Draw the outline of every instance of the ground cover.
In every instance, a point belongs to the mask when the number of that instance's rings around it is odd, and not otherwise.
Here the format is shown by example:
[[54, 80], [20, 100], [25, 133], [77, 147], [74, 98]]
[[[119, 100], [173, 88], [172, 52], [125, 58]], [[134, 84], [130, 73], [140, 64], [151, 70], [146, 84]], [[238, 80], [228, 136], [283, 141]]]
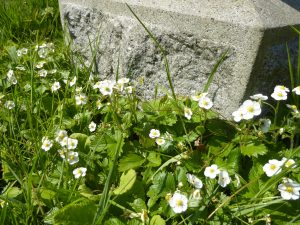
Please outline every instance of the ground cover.
[[[124, 74], [116, 74], [114, 78], [104, 80], [94, 73], [93, 65], [82, 64], [80, 59], [63, 40], [63, 32], [59, 24], [57, 1], [8, 1], [1, 5], [0, 97], [1, 167], [0, 224], [185, 224], [299, 224], [300, 220], [299, 127], [300, 65], [287, 65], [290, 70], [291, 86], [287, 88], [279, 83], [268, 97], [254, 92], [227, 120], [213, 110], [213, 101], [208, 93], [210, 81], [202, 90], [197, 90], [189, 96], [179, 97], [174, 93], [166, 55], [165, 62], [171, 93], [157, 89], [161, 96], [147, 102], [135, 94], [135, 87], [143, 84], [128, 77]], [[148, 29], [144, 27], [163, 54], [164, 50]]]

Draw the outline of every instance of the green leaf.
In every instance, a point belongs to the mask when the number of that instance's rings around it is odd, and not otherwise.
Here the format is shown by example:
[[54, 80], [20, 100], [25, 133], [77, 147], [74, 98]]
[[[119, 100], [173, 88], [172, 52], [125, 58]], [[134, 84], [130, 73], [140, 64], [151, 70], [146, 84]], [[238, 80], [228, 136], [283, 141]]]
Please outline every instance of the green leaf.
[[96, 205], [91, 201], [85, 200], [80, 200], [72, 203], [64, 207], [57, 212], [54, 217], [55, 224], [66, 225], [89, 225], [93, 223], [93, 219], [97, 209]]
[[160, 155], [158, 155], [158, 154], [154, 152], [150, 152], [147, 158], [147, 160], [150, 162], [146, 165], [153, 167], [156, 167], [161, 165], [162, 161]]
[[135, 199], [133, 203], [130, 203], [130, 205], [136, 212], [140, 212], [144, 209], [145, 211], [147, 208], [146, 203], [140, 198], [136, 199]]
[[150, 222], [150, 225], [165, 225], [166, 223], [164, 219], [159, 215], [154, 215], [156, 216], [153, 216]]
[[117, 218], [112, 218], [108, 219], [107, 221], [105, 221], [104, 225], [124, 225], [124, 223], [120, 220]]
[[121, 175], [120, 182], [119, 186], [114, 190], [114, 194], [116, 195], [120, 195], [125, 193], [132, 188], [136, 180], [136, 172], [134, 170], [130, 169], [127, 173], [125, 172]]
[[267, 153], [267, 149], [265, 145], [263, 144], [258, 144], [253, 143], [243, 146], [240, 147], [241, 151], [241, 152], [243, 155], [258, 157], [258, 155], [263, 155]]
[[119, 164], [119, 171], [121, 172], [126, 171], [130, 169], [136, 168], [140, 166], [144, 163], [145, 159], [139, 155], [131, 153], [121, 158]]

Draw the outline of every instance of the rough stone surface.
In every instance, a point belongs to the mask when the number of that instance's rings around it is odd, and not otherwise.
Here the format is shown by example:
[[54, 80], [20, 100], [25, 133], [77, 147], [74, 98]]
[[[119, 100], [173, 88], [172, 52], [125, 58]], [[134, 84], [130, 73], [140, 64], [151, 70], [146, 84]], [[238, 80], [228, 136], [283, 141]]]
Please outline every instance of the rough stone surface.
[[73, 40], [73, 47], [84, 56], [87, 64], [91, 63], [93, 55], [95, 54], [97, 65], [97, 71], [101, 79], [114, 77], [118, 69], [122, 76], [128, 76], [135, 80], [144, 79], [144, 85], [137, 87], [140, 96], [147, 98], [153, 96], [156, 85], [168, 89], [168, 85], [162, 57], [147, 33], [129, 11], [125, 4], [126, 1], [157, 38], [166, 51], [176, 92], [182, 95], [190, 95], [192, 90], [198, 91], [202, 90], [212, 69], [222, 54], [228, 49], [228, 56], [217, 72], [212, 85], [209, 90], [210, 96], [214, 100], [216, 110], [227, 116], [237, 109], [241, 101], [250, 95], [258, 92], [270, 95], [275, 84], [287, 82], [288, 76], [287, 70], [286, 41], [290, 45], [293, 55], [297, 48], [296, 34], [292, 32], [290, 25], [296, 26], [300, 25], [300, 1], [296, 0], [213, 0], [97, 0], [60, 0], [60, 6], [62, 19]]

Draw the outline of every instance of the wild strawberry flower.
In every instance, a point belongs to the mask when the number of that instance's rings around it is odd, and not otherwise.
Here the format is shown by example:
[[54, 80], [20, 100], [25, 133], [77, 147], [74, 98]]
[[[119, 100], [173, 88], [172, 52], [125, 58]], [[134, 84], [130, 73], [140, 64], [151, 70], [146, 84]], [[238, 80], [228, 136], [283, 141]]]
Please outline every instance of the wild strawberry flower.
[[122, 78], [118, 80], [117, 83], [119, 84], [123, 84], [123, 85], [127, 83], [129, 83], [129, 79], [127, 78]]
[[42, 140], [42, 147], [41, 148], [45, 151], [49, 151], [53, 145], [53, 142], [49, 139], [47, 138], [49, 137], [43, 137]]
[[267, 96], [260, 94], [256, 94], [249, 97], [253, 100], [259, 101], [263, 101], [268, 100], [268, 96]]
[[78, 152], [70, 151], [66, 153], [68, 163], [71, 165], [75, 164], [75, 163], [79, 162], [79, 159]]
[[46, 62], [45, 61], [41, 61], [37, 63], [35, 67], [39, 69], [43, 68], [43, 67]]
[[284, 86], [280, 85], [276, 85], [278, 86], [275, 86], [274, 91], [271, 95], [271, 97], [275, 99], [276, 100], [280, 101], [281, 100], [286, 100], [287, 98], [287, 92], [289, 92], [289, 89]]
[[189, 108], [188, 107], [184, 107], [184, 116], [189, 120], [190, 120], [193, 114], [192, 110]]
[[41, 77], [46, 77], [48, 73], [47, 70], [43, 69], [38, 71], [38, 75]]
[[221, 170], [219, 174], [218, 184], [224, 188], [225, 187], [231, 182], [231, 179], [227, 171], [223, 170]]
[[69, 149], [75, 149], [77, 147], [78, 141], [77, 139], [67, 138], [67, 149], [71, 150]]
[[283, 183], [278, 185], [278, 189], [280, 192], [282, 198], [286, 200], [295, 200], [299, 199], [300, 195], [300, 184], [288, 178], [284, 178], [283, 181]]
[[77, 78], [75, 75], [74, 78], [70, 81], [69, 86], [71, 87], [75, 85], [77, 80]]
[[151, 129], [149, 135], [150, 138], [154, 139], [155, 138], [159, 138], [160, 136], [160, 131], [156, 129]]
[[260, 127], [263, 133], [267, 133], [269, 131], [271, 124], [271, 120], [269, 119], [262, 119], [260, 120], [261, 124]]
[[167, 141], [163, 138], [156, 138], [155, 140], [156, 144], [160, 146], [165, 144], [166, 142]]
[[[68, 135], [67, 131], [63, 130], [59, 130], [56, 132], [56, 136], [55, 141], [61, 144], [61, 143], [64, 139], [68, 137]], [[66, 144], [64, 146], [68, 144], [66, 142]]]
[[290, 90], [286, 87], [282, 85], [276, 85], [274, 89], [274, 91], [279, 91], [280, 90], [286, 92], [290, 92]]
[[64, 159], [65, 159], [66, 156], [68, 152], [68, 149], [64, 148], [59, 150], [58, 151], [58, 152], [61, 158]]
[[87, 168], [83, 167], [78, 167], [80, 168], [77, 168], [73, 170], [73, 174], [75, 178], [75, 179], [79, 179], [78, 178], [86, 176], [86, 174]]
[[241, 109], [237, 109], [239, 110], [233, 112], [232, 115], [234, 118], [233, 118], [235, 122], [240, 122], [243, 118], [243, 111], [242, 113]]
[[213, 104], [213, 103], [208, 97], [204, 96], [200, 98], [199, 103], [198, 103], [200, 108], [203, 108], [207, 110], [211, 108], [212, 108]]
[[75, 95], [76, 105], [85, 105], [87, 102], [87, 96], [83, 93], [79, 93], [79, 95]]
[[104, 81], [100, 81], [96, 83], [93, 87], [94, 89], [98, 88], [99, 90], [102, 94], [102, 95], [106, 96], [107, 95], [111, 95], [113, 93], [113, 89], [115, 84], [115, 81], [107, 80], [102, 80]]
[[91, 122], [88, 127], [89, 127], [90, 132], [94, 132], [96, 129], [96, 125], [97, 127], [96, 122], [95, 124], [92, 120]]
[[14, 74], [14, 71], [10, 69], [7, 73], [7, 81], [12, 84], [14, 85], [17, 84], [18, 81], [17, 80]]
[[300, 86], [295, 87], [292, 91], [295, 92], [296, 95], [300, 95]]
[[28, 53], [28, 49], [26, 48], [21, 48], [23, 49], [18, 49], [17, 52], [17, 56], [20, 57], [27, 54]]
[[292, 159], [288, 159], [284, 157], [283, 157], [281, 161], [284, 166], [287, 167], [287, 168], [292, 166], [292, 168], [295, 168], [296, 166], [296, 162]]
[[14, 108], [15, 108], [15, 103], [13, 101], [9, 100], [5, 102], [4, 107], [10, 110]]
[[129, 86], [125, 87], [125, 92], [129, 94], [132, 94], [133, 90], [133, 87], [132, 86]]
[[205, 176], [210, 178], [212, 179], [216, 178], [216, 177], [220, 172], [220, 170], [219, 170], [217, 165], [213, 164], [210, 166], [205, 168], [204, 174]]
[[52, 86], [51, 87], [51, 91], [54, 92], [55, 92], [61, 88], [59, 87], [61, 87], [59, 82], [54, 82]]
[[199, 178], [194, 175], [188, 173], [186, 174], [187, 180], [190, 184], [191, 184], [197, 189], [201, 189], [203, 187], [203, 183], [202, 182]]
[[255, 116], [257, 116], [261, 114], [261, 108], [259, 103], [255, 101], [250, 100], [246, 100], [242, 105], [240, 109], [243, 115], [243, 119], [247, 120], [251, 119]]
[[192, 194], [192, 199], [196, 200], [200, 200], [201, 198], [201, 196], [200, 189], [195, 189]]
[[295, 105], [286, 104], [286, 106], [290, 109], [295, 113], [298, 114], [299, 112], [297, 106]]
[[275, 159], [272, 159], [267, 162], [269, 163], [267, 163], [263, 166], [263, 170], [266, 174], [268, 177], [272, 177], [272, 176], [280, 173], [282, 169], [281, 167], [283, 163], [282, 162]]
[[181, 213], [187, 210], [188, 206], [188, 200], [186, 196], [179, 193], [180, 192], [175, 192], [174, 194], [169, 201], [169, 204], [172, 209], [175, 213]]

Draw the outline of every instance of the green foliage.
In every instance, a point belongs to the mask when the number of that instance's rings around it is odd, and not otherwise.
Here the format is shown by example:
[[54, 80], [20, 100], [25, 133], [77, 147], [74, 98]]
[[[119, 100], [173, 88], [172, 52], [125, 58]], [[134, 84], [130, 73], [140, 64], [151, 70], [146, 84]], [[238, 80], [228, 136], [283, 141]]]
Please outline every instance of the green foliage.
[[[53, 28], [58, 19], [57, 1], [31, 1], [27, 4], [17, 1], [6, 1], [1, 5], [0, 26], [1, 42], [3, 49], [0, 54], [0, 153], [1, 167], [0, 224], [105, 224], [110, 225], [137, 224], [250, 224], [267, 224], [271, 220], [276, 224], [296, 224], [300, 222], [299, 200], [285, 200], [278, 186], [286, 184], [287, 178], [298, 184], [300, 180], [299, 113], [280, 106], [279, 101], [275, 107], [264, 100], [256, 100], [263, 111], [265, 105], [274, 110], [274, 115], [265, 114], [271, 121], [271, 127], [264, 128], [262, 118], [244, 118], [238, 122], [224, 118], [212, 110], [199, 106], [199, 102], [210, 95], [200, 92], [192, 96], [179, 97], [175, 95], [165, 49], [147, 28], [148, 33], [162, 53], [172, 94], [157, 89], [158, 98], [146, 102], [136, 95], [134, 81], [125, 80], [126, 74], [118, 74], [117, 85], [111, 80], [101, 80], [94, 74], [94, 80], [88, 78], [93, 73], [92, 66], [81, 64], [69, 48], [62, 46], [63, 39], [55, 39], [53, 44], [49, 42], [52, 38], [59, 38], [60, 28]], [[280, 170], [268, 177], [266, 171], [268, 165], [272, 166], [270, 160], [280, 163]], [[207, 92], [220, 63], [227, 58], [225, 52], [214, 68], [205, 87]], [[299, 85], [299, 70], [293, 71], [292, 63], [288, 63], [293, 81], [292, 87]], [[299, 98], [294, 90], [289, 103], [299, 107]], [[159, 135], [150, 135], [154, 129], [159, 131]], [[213, 164], [217, 166], [216, 175], [212, 169]], [[55, 82], [59, 82], [60, 87], [55, 89]], [[182, 199], [173, 199], [179, 195]], [[49, 7], [54, 7], [54, 14]]]

